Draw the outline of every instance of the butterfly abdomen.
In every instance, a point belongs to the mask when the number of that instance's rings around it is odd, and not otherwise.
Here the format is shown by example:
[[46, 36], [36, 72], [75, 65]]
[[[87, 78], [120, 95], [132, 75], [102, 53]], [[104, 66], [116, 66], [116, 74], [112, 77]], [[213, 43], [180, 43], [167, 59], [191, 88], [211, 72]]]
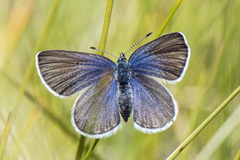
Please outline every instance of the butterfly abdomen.
[[127, 122], [129, 117], [131, 113], [133, 102], [132, 93], [132, 89], [129, 83], [126, 85], [119, 85], [118, 103], [117, 103], [119, 107], [120, 111], [121, 114], [125, 122]]
[[120, 112], [125, 122], [127, 122], [132, 110], [133, 101], [132, 90], [130, 83], [130, 77], [131, 77], [127, 61], [124, 56], [122, 54], [117, 63], [117, 75], [118, 89], [117, 100], [117, 104], [120, 110]]

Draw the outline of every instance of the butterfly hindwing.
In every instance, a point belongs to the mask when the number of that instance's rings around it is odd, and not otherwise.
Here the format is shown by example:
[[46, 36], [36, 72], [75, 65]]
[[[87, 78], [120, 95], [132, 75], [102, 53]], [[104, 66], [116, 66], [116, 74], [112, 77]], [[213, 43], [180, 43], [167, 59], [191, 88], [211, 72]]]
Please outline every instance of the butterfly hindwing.
[[100, 82], [89, 87], [78, 97], [74, 104], [72, 112], [72, 122], [76, 130], [81, 134], [88, 137], [93, 138], [102, 138], [107, 137], [115, 133], [120, 127], [120, 118], [119, 109], [116, 104], [117, 85], [113, 78], [105, 76]]
[[63, 97], [71, 95], [92, 84], [96, 83], [100, 80], [102, 76], [109, 75], [113, 75], [113, 71], [116, 65], [115, 63], [108, 59], [104, 57], [99, 55], [79, 52], [60, 50], [49, 50], [47, 51], [39, 52], [36, 56], [36, 64], [39, 75], [44, 85], [48, 88], [50, 92], [57, 96]]
[[131, 56], [129, 60], [129, 65], [133, 73], [143, 74], [145, 75], [157, 77], [165, 80], [171, 82], [175, 82], [181, 80], [187, 67], [190, 55], [190, 49], [185, 38], [183, 34], [178, 32], [166, 34], [144, 45], [136, 50]]
[[134, 102], [133, 107], [133, 114], [134, 124], [135, 128], [145, 133], [154, 133], [162, 131], [166, 129], [171, 126], [174, 120], [176, 119], [178, 110], [177, 108], [177, 104], [170, 92], [159, 82], [153, 78], [148, 76], [136, 74], [134, 78], [131, 79], [131, 86], [132, 84]]

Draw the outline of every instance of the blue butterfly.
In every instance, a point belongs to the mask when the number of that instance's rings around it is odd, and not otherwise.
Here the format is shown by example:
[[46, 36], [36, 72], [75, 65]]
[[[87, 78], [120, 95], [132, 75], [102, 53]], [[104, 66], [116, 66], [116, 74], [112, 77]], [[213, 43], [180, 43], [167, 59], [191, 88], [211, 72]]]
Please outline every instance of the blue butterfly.
[[190, 56], [190, 49], [183, 34], [178, 32], [164, 35], [140, 47], [130, 57], [128, 62], [124, 53], [120, 53], [120, 57], [116, 63], [105, 57], [95, 54], [71, 51], [59, 50], [48, 50], [37, 53], [36, 58], [36, 67], [39, 75], [43, 83], [50, 92], [59, 97], [66, 97], [82, 90], [79, 96], [74, 103], [72, 111], [72, 123], [78, 133], [90, 138], [103, 138], [113, 135], [121, 126], [121, 116], [126, 123], [133, 109], [134, 127], [138, 130], [147, 133], [155, 133], [160, 132], [170, 127], [177, 116], [178, 111], [177, 104], [172, 95], [156, 78], [159, 78], [165, 81], [173, 83], [181, 80], [187, 68]]

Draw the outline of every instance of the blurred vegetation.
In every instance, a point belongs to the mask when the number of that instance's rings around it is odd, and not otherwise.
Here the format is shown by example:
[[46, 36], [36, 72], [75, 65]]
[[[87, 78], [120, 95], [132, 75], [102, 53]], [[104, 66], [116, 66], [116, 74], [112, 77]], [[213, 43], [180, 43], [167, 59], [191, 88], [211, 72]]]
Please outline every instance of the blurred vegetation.
[[[60, 99], [49, 93], [40, 80], [35, 69], [31, 71], [28, 67], [35, 64], [33, 58], [38, 51], [53, 49], [62, 49], [89, 52], [96, 52], [88, 48], [92, 46], [99, 46], [107, 1], [99, 0], [60, 1], [34, 0], [0, 0], [0, 140], [7, 144], [3, 148], [3, 159], [32, 159], [36, 160], [49, 159], [74, 159], [76, 155], [80, 137], [75, 131], [71, 124], [70, 118], [72, 105], [77, 95], [71, 97], [67, 99]], [[179, 115], [174, 125], [167, 130], [157, 134], [147, 135], [134, 130], [132, 118], [114, 136], [99, 141], [89, 159], [119, 160], [124, 159], [128, 160], [137, 159], [165, 159], [177, 148], [198, 125], [240, 85], [240, 1], [232, 0], [209, 0], [198, 1], [184, 0], [163, 33], [179, 31], [184, 33], [191, 48], [191, 58], [186, 74], [182, 81], [174, 85], [166, 85], [173, 94], [179, 105]], [[124, 52], [135, 42], [150, 32], [157, 33], [162, 24], [177, 1], [157, 0], [133, 0], [129, 1], [115, 1], [110, 24], [109, 34], [105, 50], [118, 56], [120, 52]], [[240, 127], [239, 123], [240, 105], [240, 99], [239, 94], [197, 137], [176, 159], [216, 159], [223, 160], [236, 158], [240, 151]], [[95, 141], [91, 139], [85, 139], [84, 155]], [[151, 40], [155, 36], [145, 39], [142, 44]], [[8, 118], [11, 111], [11, 124]], [[28, 75], [29, 82], [26, 79], [26, 72]]]

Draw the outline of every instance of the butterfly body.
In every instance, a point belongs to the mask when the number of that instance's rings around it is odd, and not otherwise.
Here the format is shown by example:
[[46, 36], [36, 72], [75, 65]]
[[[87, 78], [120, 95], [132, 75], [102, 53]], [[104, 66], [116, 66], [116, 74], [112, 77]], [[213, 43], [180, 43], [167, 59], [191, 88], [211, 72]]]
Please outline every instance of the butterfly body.
[[130, 83], [131, 75], [130, 69], [127, 61], [124, 54], [122, 54], [121, 52], [120, 57], [117, 62], [116, 74], [117, 80], [117, 87], [118, 91], [117, 98], [117, 106], [119, 107], [120, 111], [121, 114], [125, 122], [127, 122], [132, 110], [133, 101], [132, 88]]
[[140, 47], [130, 56], [129, 60], [125, 59], [125, 54], [121, 53], [120, 57], [116, 63], [106, 57], [94, 54], [73, 51], [59, 50], [50, 50], [37, 53], [36, 58], [36, 67], [41, 80], [48, 90], [55, 95], [61, 97], [66, 97], [81, 91], [80, 94], [73, 104], [72, 113], [72, 123], [77, 132], [89, 138], [102, 138], [110, 136], [116, 132], [121, 126], [120, 114], [126, 123], [132, 111], [133, 113], [134, 127], [138, 130], [144, 133], [156, 133], [165, 130], [172, 125], [178, 114], [178, 109], [176, 101], [172, 95], [156, 78], [159, 78], [167, 82], [175, 83], [181, 80], [187, 68], [190, 56], [190, 49], [184, 36], [181, 32], [176, 32], [164, 35]]

